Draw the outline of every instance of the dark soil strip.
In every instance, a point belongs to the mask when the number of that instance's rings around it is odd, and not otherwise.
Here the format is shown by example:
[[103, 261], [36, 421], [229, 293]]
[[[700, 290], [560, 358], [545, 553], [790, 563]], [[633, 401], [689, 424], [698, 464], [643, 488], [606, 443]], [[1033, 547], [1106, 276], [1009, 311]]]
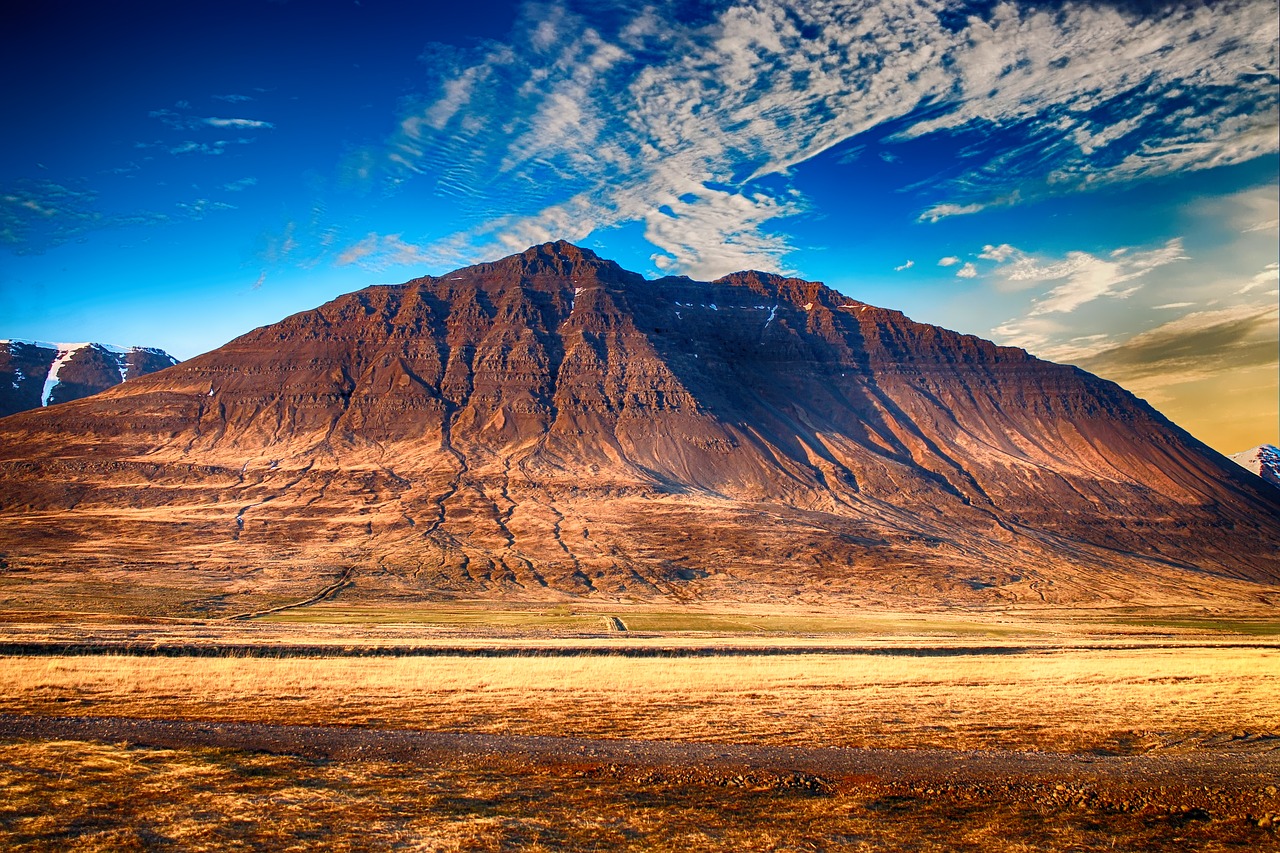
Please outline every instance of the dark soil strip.
[[453, 657], [476, 658], [547, 657], [702, 658], [828, 655], [842, 656], [929, 657], [999, 656], [1088, 651], [1126, 651], [1195, 648], [1200, 649], [1280, 649], [1280, 643], [1198, 643], [1193, 646], [1173, 644], [1133, 644], [1028, 646], [927, 646], [917, 647], [825, 646], [536, 646], [364, 645], [215, 643], [117, 642], [109, 641], [0, 641], [0, 656], [86, 656], [296, 658], [302, 657], [341, 658]]
[[1176, 755], [1106, 756], [1028, 752], [814, 748], [510, 735], [227, 722], [99, 717], [49, 717], [0, 714], [0, 740], [83, 740], [169, 748], [214, 747], [294, 755], [316, 760], [385, 760], [434, 765], [546, 770], [575, 768], [652, 778], [656, 772], [671, 780], [724, 782], [748, 777], [822, 792], [849, 785], [884, 784], [938, 788], [1024, 789], [1032, 792], [1085, 791], [1123, 801], [1138, 791], [1170, 803], [1205, 805], [1220, 814], [1234, 803], [1252, 813], [1266, 800], [1276, 800], [1274, 785], [1280, 774], [1280, 750], [1258, 753], [1200, 752]]

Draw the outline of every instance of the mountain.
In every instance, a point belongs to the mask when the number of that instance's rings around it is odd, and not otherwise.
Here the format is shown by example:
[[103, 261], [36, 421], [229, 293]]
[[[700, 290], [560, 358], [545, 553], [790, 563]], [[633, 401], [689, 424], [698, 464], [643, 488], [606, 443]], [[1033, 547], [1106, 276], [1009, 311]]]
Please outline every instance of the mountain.
[[174, 365], [178, 361], [161, 349], [141, 347], [124, 348], [102, 343], [55, 343], [10, 339], [0, 341], [0, 417], [26, 410], [82, 398], [118, 384]]
[[556, 242], [445, 275], [361, 290], [243, 336], [216, 350], [89, 398], [0, 420], [0, 550], [12, 573], [46, 573], [230, 595], [251, 591], [296, 598], [342, 577], [351, 580], [345, 596], [661, 599], [813, 604], [923, 606], [962, 604], [1211, 601], [1280, 602], [1280, 492], [1205, 446], [1112, 382], [846, 297], [818, 283], [757, 272], [739, 272], [708, 283], [673, 276], [651, 281], [568, 243]]
[[1272, 484], [1280, 486], [1280, 448], [1269, 444], [1264, 444], [1248, 450], [1233, 454], [1229, 457], [1238, 464]]

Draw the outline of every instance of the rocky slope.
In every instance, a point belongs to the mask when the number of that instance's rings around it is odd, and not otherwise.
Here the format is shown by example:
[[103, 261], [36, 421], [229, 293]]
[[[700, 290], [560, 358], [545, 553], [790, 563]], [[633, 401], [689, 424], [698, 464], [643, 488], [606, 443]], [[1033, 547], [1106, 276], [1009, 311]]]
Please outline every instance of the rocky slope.
[[956, 603], [1202, 600], [1280, 598], [1280, 492], [1201, 444], [1129, 393], [1098, 377], [844, 297], [820, 284], [748, 271], [708, 283], [670, 277], [650, 282], [571, 244], [553, 243], [443, 276], [362, 290], [240, 337], [222, 348], [92, 398], [0, 420], [0, 549], [12, 571], [70, 567], [96, 576], [305, 596], [349, 571], [356, 591], [372, 595], [716, 599], [781, 603]]
[[1230, 458], [1238, 464], [1262, 478], [1273, 485], [1280, 486], [1280, 449], [1273, 445], [1264, 444], [1242, 452], [1231, 454]]
[[100, 343], [51, 343], [10, 339], [0, 341], [0, 418], [18, 412], [82, 398], [121, 383], [175, 365], [177, 360], [161, 349], [141, 347], [124, 348]]

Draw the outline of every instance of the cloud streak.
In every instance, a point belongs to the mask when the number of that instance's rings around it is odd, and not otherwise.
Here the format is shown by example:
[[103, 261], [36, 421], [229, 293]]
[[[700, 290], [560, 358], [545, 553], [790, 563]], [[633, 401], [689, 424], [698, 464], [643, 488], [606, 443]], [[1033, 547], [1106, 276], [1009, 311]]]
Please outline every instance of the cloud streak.
[[1041, 9], [1007, 1], [975, 7], [967, 13], [945, 0], [909, 0], [899, 3], [742, 1], [682, 23], [672, 4], [658, 3], [633, 13], [592, 14], [584, 6], [531, 3], [510, 44], [491, 44], [467, 55], [448, 48], [428, 49], [440, 73], [436, 95], [409, 108], [383, 148], [361, 152], [352, 171], [396, 186], [426, 179], [435, 193], [457, 201], [461, 218], [473, 224], [455, 237], [482, 250], [524, 245], [541, 235], [582, 238], [595, 229], [642, 222], [658, 268], [708, 277], [745, 266], [782, 270], [792, 245], [777, 223], [809, 209], [786, 185], [791, 170], [839, 144], [891, 131], [889, 141], [1000, 130], [1000, 143], [973, 147], [965, 169], [919, 217], [926, 223], [1045, 195], [1236, 163], [1276, 150], [1277, 23], [1274, 3], [1252, 0], [1171, 6], [1147, 17], [1122, 4], [1069, 4]]
[[1237, 306], [1233, 308], [1193, 312], [1077, 362], [1083, 367], [1107, 375], [1128, 386], [1150, 390], [1210, 377], [1220, 373], [1277, 365], [1280, 355], [1280, 311], [1274, 307]]

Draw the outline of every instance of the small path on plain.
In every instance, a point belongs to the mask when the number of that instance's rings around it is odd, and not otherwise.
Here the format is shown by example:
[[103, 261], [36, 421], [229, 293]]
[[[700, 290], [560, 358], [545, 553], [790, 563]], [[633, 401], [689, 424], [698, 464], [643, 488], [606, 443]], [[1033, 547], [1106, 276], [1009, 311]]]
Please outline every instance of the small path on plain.
[[612, 633], [624, 633], [628, 632], [628, 628], [620, 617], [612, 616], [604, 616], [606, 629]]
[[348, 566], [336, 581], [326, 586], [312, 596], [304, 600], [271, 608], [222, 617], [226, 620], [246, 620], [284, 611], [309, 606], [333, 597], [350, 583], [354, 568]]

